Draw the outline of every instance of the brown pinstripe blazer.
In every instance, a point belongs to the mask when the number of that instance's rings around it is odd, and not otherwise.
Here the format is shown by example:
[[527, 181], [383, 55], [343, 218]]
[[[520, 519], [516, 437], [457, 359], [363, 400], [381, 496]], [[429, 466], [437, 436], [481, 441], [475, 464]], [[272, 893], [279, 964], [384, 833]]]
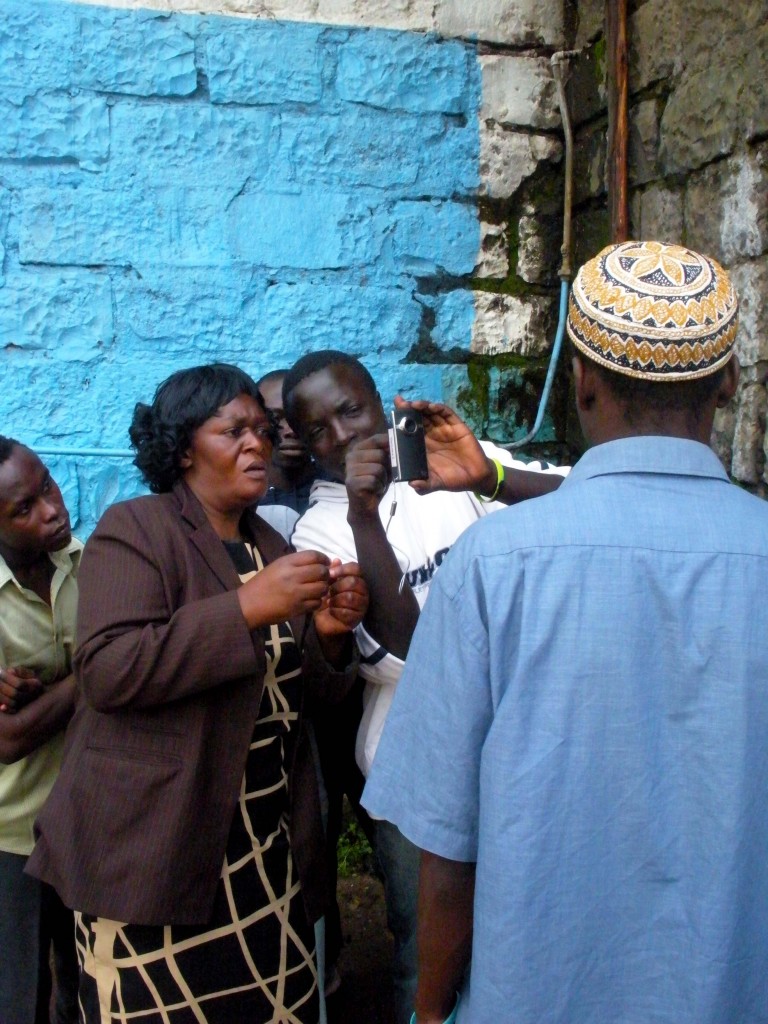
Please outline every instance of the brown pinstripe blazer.
[[[79, 574], [80, 598], [75, 670], [83, 694], [68, 730], [62, 771], [37, 823], [38, 842], [28, 864], [29, 872], [55, 886], [66, 905], [87, 913], [138, 924], [204, 924], [210, 914], [263, 684], [265, 657], [261, 631], [247, 629], [235, 592], [240, 581], [226, 551], [192, 492], [181, 481], [167, 494], [137, 498], [111, 507], [103, 516], [85, 548]], [[316, 780], [307, 738], [303, 731], [291, 773], [291, 842], [311, 920], [323, 913], [325, 892]], [[334, 674], [323, 660], [313, 627], [304, 636], [305, 681], [315, 693], [330, 699], [341, 697], [354, 680], [356, 665]], [[289, 550], [281, 537], [259, 517], [246, 512], [243, 526], [268, 562]], [[291, 620], [298, 641], [305, 629], [305, 619]]]

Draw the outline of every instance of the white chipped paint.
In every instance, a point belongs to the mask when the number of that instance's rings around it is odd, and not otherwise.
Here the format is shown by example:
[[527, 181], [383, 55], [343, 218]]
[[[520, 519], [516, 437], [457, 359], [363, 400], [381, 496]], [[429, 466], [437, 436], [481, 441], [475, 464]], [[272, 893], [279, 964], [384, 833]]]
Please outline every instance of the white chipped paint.
[[482, 72], [482, 99], [481, 118], [503, 124], [542, 129], [557, 129], [560, 124], [560, 116], [556, 98], [555, 82], [549, 60], [544, 57], [533, 57], [525, 55], [496, 55], [484, 55], [479, 58]]
[[739, 482], [754, 485], [759, 483], [763, 469], [763, 454], [762, 449], [765, 437], [766, 395], [765, 388], [758, 383], [750, 383], [742, 387], [734, 428], [733, 456], [731, 466], [731, 475]]
[[437, 31], [434, 0], [73, 0], [79, 3], [130, 9], [148, 9], [191, 14], [214, 14], [252, 19], [283, 20], [338, 25], [417, 31]]
[[146, 9], [199, 14], [216, 14], [255, 19], [259, 18], [437, 33], [446, 38], [478, 39], [484, 42], [526, 46], [539, 44], [563, 46], [563, 0], [480, 0], [474, 3], [463, 0], [73, 0], [73, 2], [133, 9]]
[[487, 292], [474, 292], [475, 315], [470, 351], [482, 355], [495, 355], [510, 353], [530, 357], [542, 356], [548, 349], [549, 341], [540, 328], [542, 318], [552, 307], [552, 299], [536, 296], [524, 298]]
[[507, 130], [494, 122], [480, 122], [480, 175], [483, 193], [493, 198], [506, 198], [513, 195], [524, 180], [534, 173], [541, 161], [559, 162], [562, 150], [561, 142], [554, 136], [533, 135]]
[[768, 360], [768, 259], [740, 263], [729, 270], [739, 301], [739, 330], [737, 340], [738, 357], [743, 369]]
[[480, 221], [481, 243], [476, 262], [474, 276], [483, 279], [505, 279], [509, 272], [508, 243], [507, 227], [506, 223], [497, 224]]
[[738, 170], [729, 183], [729, 190], [724, 197], [722, 207], [721, 232], [721, 249], [722, 257], [727, 263], [744, 256], [754, 257], [762, 254], [764, 241], [761, 235], [759, 223], [760, 206], [758, 190], [762, 187], [760, 170], [749, 160], [743, 160], [738, 162]]
[[564, 3], [560, 0], [440, 0], [435, 6], [436, 29], [443, 35], [464, 35], [468, 33], [485, 42], [534, 46], [542, 44], [559, 48], [565, 46], [565, 30]]

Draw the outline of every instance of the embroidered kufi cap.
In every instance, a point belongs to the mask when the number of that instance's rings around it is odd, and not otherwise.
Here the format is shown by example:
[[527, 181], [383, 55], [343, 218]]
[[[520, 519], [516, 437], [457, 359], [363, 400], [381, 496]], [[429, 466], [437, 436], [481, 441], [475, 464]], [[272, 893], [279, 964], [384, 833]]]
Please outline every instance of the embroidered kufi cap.
[[716, 261], [683, 247], [655, 242], [626, 242], [608, 246], [581, 268], [572, 284], [566, 330], [577, 349], [604, 367], [632, 377], [662, 381], [694, 379], [713, 373], [729, 360], [735, 342], [738, 322], [738, 301], [728, 274]]

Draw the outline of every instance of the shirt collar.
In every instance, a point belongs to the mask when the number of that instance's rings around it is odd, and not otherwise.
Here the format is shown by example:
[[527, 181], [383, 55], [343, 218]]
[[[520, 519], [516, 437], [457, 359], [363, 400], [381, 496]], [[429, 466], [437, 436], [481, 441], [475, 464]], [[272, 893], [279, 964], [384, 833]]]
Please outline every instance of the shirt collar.
[[0, 554], [0, 588], [4, 587], [7, 583], [13, 579], [13, 574], [2, 556]]
[[56, 567], [66, 574], [70, 573], [79, 560], [80, 554], [83, 547], [82, 542], [73, 537], [67, 547], [50, 554], [50, 558]]
[[[71, 572], [75, 563], [79, 558], [83, 546], [81, 542], [73, 537], [67, 546], [59, 551], [50, 553], [49, 556], [56, 568], [61, 570], [65, 575]], [[15, 579], [14, 575], [0, 554], [0, 588], [4, 587], [8, 582]]]
[[599, 476], [626, 473], [636, 474], [641, 473], [714, 478], [729, 483], [729, 479], [720, 461], [710, 447], [697, 441], [666, 436], [638, 436], [613, 440], [593, 447], [586, 451], [565, 479], [563, 485]]

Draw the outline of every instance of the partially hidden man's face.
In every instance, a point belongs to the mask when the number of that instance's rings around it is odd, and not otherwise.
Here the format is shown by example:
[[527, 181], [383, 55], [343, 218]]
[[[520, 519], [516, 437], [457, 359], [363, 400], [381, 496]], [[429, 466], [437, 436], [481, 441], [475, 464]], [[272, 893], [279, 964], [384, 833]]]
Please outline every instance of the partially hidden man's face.
[[348, 450], [358, 442], [387, 430], [387, 422], [378, 393], [371, 391], [366, 381], [354, 367], [344, 364], [332, 364], [302, 379], [292, 394], [293, 417], [297, 431], [322, 469], [334, 479], [341, 481], [345, 480], [345, 461]]
[[0, 467], [0, 547], [31, 555], [41, 554], [60, 550], [68, 545], [71, 539], [70, 518], [60, 490], [47, 468], [35, 453], [18, 444]]
[[278, 441], [273, 450], [272, 463], [279, 468], [289, 470], [309, 462], [309, 453], [306, 446], [297, 436], [285, 418], [283, 407], [282, 391], [283, 377], [274, 377], [260, 383], [259, 387], [265, 406], [278, 422]]

